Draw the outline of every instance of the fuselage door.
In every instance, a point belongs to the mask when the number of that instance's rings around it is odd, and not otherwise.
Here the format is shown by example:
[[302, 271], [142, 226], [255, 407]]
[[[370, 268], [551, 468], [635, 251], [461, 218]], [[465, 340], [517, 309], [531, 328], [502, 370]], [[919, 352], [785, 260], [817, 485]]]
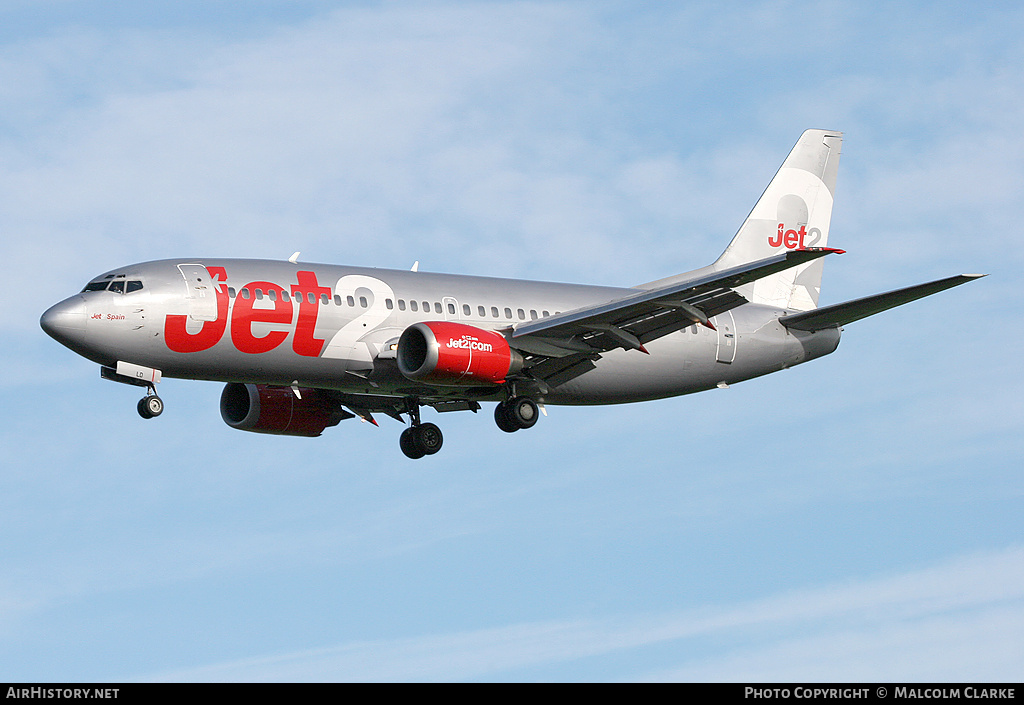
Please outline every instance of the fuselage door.
[[717, 329], [717, 334], [718, 338], [716, 358], [717, 362], [730, 364], [735, 360], [737, 342], [735, 322], [732, 312], [728, 311], [715, 317], [714, 323]]
[[179, 264], [178, 268], [184, 278], [190, 318], [197, 321], [215, 321], [217, 317], [217, 305], [215, 285], [205, 266], [198, 264]]
[[458, 301], [452, 297], [444, 297], [442, 300], [442, 304], [444, 311], [444, 316], [446, 321], [455, 321], [460, 320]]

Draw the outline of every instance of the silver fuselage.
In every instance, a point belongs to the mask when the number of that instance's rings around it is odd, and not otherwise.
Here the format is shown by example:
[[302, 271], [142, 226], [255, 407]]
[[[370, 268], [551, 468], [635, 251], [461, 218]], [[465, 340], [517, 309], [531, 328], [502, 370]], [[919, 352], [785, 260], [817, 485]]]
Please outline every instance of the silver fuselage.
[[[57, 304], [43, 315], [44, 327], [69, 348], [104, 366], [122, 361], [160, 370], [165, 377], [313, 387], [371, 395], [462, 396], [459, 388], [423, 388], [385, 364], [388, 349], [409, 325], [423, 321], [456, 321], [483, 329], [505, 331], [524, 321], [618, 299], [637, 290], [631, 289], [328, 265], [240, 259], [185, 259], [145, 262], [110, 271], [106, 278], [142, 282], [142, 288], [130, 292], [86, 291]], [[776, 320], [789, 311], [771, 306], [745, 304], [712, 320], [717, 331], [695, 324], [647, 344], [649, 355], [622, 349], [604, 353], [595, 368], [561, 385], [539, 389], [538, 401], [550, 404], [600, 404], [633, 402], [686, 394], [763, 375], [833, 352], [841, 334], [836, 328], [811, 333], [786, 329]], [[202, 265], [217, 278], [199, 301], [183, 276], [189, 265]], [[496, 386], [491, 397], [477, 389], [477, 399], [501, 399], [502, 390]]]

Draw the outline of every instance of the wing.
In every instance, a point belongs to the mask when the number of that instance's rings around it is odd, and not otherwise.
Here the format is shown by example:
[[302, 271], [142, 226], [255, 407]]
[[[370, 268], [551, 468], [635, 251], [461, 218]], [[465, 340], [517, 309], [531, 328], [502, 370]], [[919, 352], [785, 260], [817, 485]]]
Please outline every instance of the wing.
[[827, 248], [804, 248], [710, 274], [706, 274], [651, 290], [643, 290], [620, 299], [559, 314], [515, 326], [511, 333], [510, 345], [528, 354], [553, 359], [531, 361], [530, 373], [555, 384], [552, 374], [560, 378], [566, 364], [579, 364], [595, 360], [599, 354], [617, 348], [634, 349], [647, 352], [643, 344], [697, 323], [713, 327], [708, 319], [748, 302], [733, 288], [842, 250]]
[[983, 276], [978, 274], [956, 276], [871, 296], [797, 314], [788, 315], [778, 319], [781, 324], [793, 329], [811, 331], [841, 326], [881, 312], [968, 282]]
[[[654, 289], [641, 290], [619, 299], [523, 323], [508, 332], [510, 345], [523, 353], [526, 360], [524, 372], [515, 382], [520, 385], [541, 382], [555, 387], [594, 368], [602, 353], [618, 348], [645, 350], [643, 344], [697, 323], [713, 327], [709, 319], [748, 301], [733, 288], [842, 250], [806, 247], [721, 271], [701, 274]], [[330, 392], [335, 401], [356, 416], [374, 423], [373, 414], [380, 413], [401, 421], [403, 414], [410, 413], [410, 400], [415, 398], [415, 404], [432, 406], [439, 412], [466, 410], [477, 411], [480, 407], [478, 399], [493, 397], [494, 391], [491, 387], [468, 389], [453, 387], [433, 388], [426, 384], [422, 389], [400, 396]], [[373, 373], [365, 377], [370, 384], [384, 379], [401, 378], [395, 363], [395, 350], [387, 349], [376, 355]]]

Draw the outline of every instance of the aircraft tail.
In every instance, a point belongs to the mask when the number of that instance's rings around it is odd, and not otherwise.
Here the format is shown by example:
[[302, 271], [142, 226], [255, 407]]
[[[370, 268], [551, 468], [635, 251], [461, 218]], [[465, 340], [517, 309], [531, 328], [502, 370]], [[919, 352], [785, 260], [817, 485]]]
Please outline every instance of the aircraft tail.
[[[842, 138], [842, 132], [812, 129], [805, 131], [727, 248], [710, 269], [718, 271], [805, 247], [827, 247]], [[817, 308], [822, 276], [823, 262], [821, 259], [781, 272], [736, 289], [751, 302], [804, 311]]]

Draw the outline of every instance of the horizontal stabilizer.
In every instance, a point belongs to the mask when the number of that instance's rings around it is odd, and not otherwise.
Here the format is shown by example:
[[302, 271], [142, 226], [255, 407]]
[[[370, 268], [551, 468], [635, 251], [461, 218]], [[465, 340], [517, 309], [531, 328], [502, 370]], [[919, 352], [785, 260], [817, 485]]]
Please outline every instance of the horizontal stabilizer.
[[788, 328], [807, 331], [812, 331], [841, 326], [965, 283], [984, 276], [979, 274], [960, 275], [863, 298], [810, 311], [781, 317], [778, 321]]

